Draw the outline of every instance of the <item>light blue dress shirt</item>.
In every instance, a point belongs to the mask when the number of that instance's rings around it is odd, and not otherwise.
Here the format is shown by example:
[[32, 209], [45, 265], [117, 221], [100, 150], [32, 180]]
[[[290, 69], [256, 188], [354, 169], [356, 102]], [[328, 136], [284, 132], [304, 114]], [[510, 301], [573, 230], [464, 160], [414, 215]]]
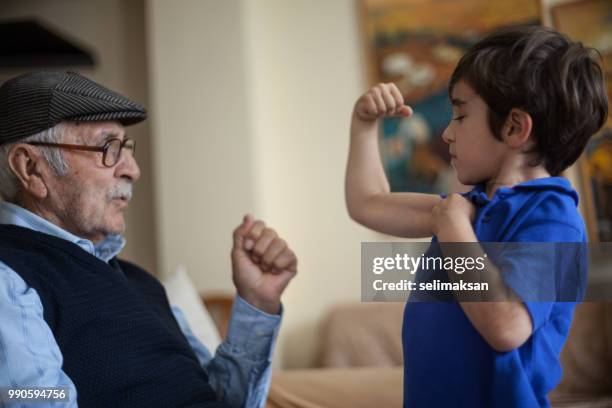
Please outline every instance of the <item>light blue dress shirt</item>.
[[[36, 291], [28, 286], [16, 272], [0, 261], [0, 388], [51, 387], [68, 387], [69, 402], [45, 403], [38, 402], [11, 404], [10, 407], [77, 407], [77, 391], [73, 383], [62, 369], [62, 354], [49, 327], [44, 319], [42, 303]], [[173, 306], [173, 313], [219, 397], [234, 407], [264, 407], [271, 378], [271, 359], [280, 324], [281, 316], [268, 314], [253, 307], [238, 296], [234, 304], [226, 338], [217, 349], [214, 355], [194, 336], [181, 310]], [[76, 244], [89, 253], [107, 262], [118, 254], [125, 246], [125, 239], [119, 235], [112, 235], [95, 245], [91, 241], [77, 237], [27, 210], [11, 203], [0, 202], [0, 224], [11, 224], [31, 229], [61, 238]]]

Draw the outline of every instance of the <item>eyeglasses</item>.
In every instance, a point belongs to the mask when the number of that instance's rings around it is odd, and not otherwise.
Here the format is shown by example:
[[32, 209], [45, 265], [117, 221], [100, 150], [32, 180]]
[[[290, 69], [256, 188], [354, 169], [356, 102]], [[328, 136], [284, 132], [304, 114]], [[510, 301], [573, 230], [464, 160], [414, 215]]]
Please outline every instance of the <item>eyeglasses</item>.
[[133, 157], [135, 155], [136, 145], [134, 140], [125, 137], [124, 139], [114, 138], [107, 140], [103, 146], [94, 146], [41, 142], [28, 142], [27, 144], [38, 146], [53, 147], [75, 150], [102, 152], [103, 154], [102, 160], [105, 167], [112, 167], [118, 163], [121, 157], [121, 153], [124, 148], [129, 149]]

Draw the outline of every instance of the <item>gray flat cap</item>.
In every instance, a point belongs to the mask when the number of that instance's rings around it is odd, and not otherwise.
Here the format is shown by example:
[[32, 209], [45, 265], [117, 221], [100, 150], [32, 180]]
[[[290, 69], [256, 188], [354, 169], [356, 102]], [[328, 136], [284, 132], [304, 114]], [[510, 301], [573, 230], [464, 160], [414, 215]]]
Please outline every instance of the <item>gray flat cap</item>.
[[143, 121], [147, 115], [143, 106], [74, 72], [43, 72], [23, 74], [8, 80], [0, 86], [0, 145], [19, 140], [52, 127], [62, 121], [101, 121], [116, 120], [126, 126]]

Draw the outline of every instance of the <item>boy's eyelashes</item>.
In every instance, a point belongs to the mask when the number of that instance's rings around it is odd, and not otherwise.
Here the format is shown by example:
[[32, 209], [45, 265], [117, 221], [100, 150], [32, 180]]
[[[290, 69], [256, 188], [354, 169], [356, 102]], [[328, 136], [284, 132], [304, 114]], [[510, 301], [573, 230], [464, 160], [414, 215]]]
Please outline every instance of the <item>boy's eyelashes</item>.
[[465, 118], [466, 115], [462, 115], [458, 116], [451, 119], [455, 121], [460, 121]]

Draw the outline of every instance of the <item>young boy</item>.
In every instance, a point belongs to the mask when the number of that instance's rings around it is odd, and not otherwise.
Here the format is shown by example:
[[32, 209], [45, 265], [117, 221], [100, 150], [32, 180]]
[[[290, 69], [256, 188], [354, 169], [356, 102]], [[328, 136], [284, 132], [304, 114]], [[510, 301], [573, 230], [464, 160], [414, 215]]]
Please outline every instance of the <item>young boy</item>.
[[[351, 125], [351, 140], [346, 179], [346, 201], [350, 216], [364, 226], [395, 236], [412, 238], [434, 236], [433, 242], [587, 242], [584, 223], [577, 210], [578, 195], [561, 173], [577, 160], [592, 135], [605, 124], [608, 109], [602, 73], [590, 50], [549, 29], [523, 26], [499, 30], [476, 44], [462, 57], [450, 80], [449, 94], [453, 107], [453, 117], [442, 137], [447, 144], [459, 181], [476, 187], [466, 195], [451, 194], [446, 197], [416, 193], [391, 193], [380, 159], [377, 138], [378, 119], [388, 116], [408, 117], [413, 113], [394, 84], [378, 84], [356, 102]], [[506, 302], [409, 302], [405, 308], [403, 334], [404, 358], [404, 407], [548, 407], [547, 395], [561, 380], [559, 354], [569, 331], [574, 303], [529, 301], [510, 284], [502, 282], [509, 295]]]

